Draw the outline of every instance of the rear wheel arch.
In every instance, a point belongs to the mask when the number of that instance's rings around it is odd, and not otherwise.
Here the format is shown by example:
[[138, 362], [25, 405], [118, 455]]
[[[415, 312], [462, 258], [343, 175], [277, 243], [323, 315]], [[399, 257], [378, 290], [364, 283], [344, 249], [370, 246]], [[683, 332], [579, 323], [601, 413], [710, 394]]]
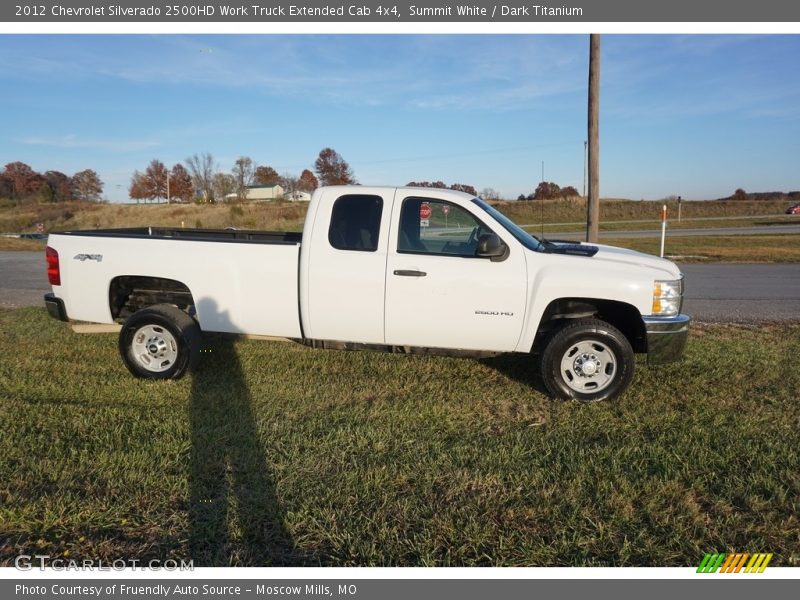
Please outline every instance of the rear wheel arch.
[[172, 305], [192, 316], [195, 311], [195, 301], [191, 291], [187, 285], [174, 279], [160, 277], [133, 275], [121, 275], [113, 278], [109, 285], [109, 306], [112, 318], [116, 320], [125, 320], [140, 310], [157, 305]]

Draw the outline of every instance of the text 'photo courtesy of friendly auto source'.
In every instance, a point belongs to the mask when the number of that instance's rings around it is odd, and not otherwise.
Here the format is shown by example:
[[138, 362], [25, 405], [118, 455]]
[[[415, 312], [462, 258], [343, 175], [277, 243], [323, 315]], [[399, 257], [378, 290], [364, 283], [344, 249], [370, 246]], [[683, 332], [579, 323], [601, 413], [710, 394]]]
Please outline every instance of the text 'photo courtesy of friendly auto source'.
[[199, 361], [203, 332], [277, 336], [314, 347], [470, 356], [516, 353], [532, 353], [531, 369], [537, 368], [551, 396], [592, 402], [620, 396], [632, 382], [636, 353], [647, 354], [650, 363], [675, 361], [683, 354], [691, 319], [682, 313], [683, 277], [677, 266], [668, 260], [612, 246], [545, 241], [532, 236], [480, 198], [453, 190], [357, 186], [319, 187], [311, 199], [302, 233], [171, 228], [137, 228], [62, 232], [50, 235], [46, 253], [51, 291], [44, 299], [50, 314], [60, 319], [122, 324], [118, 345], [123, 361], [134, 376], [152, 379], [180, 378]]

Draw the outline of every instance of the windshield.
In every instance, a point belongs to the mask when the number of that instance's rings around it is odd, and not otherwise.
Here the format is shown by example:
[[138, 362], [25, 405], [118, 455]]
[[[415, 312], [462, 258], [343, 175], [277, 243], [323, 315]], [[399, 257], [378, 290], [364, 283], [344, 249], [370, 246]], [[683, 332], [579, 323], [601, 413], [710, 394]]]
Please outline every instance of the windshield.
[[472, 201], [488, 213], [506, 229], [512, 236], [529, 249], [538, 251], [543, 250], [543, 244], [534, 236], [530, 234], [512, 221], [506, 216], [480, 198], [475, 198]]

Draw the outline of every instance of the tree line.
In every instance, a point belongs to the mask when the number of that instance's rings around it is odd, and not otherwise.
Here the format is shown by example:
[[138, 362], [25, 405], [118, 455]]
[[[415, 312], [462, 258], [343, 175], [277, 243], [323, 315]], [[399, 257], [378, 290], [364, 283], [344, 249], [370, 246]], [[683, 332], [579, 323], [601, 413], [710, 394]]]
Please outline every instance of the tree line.
[[465, 192], [474, 196], [478, 195], [476, 189], [470, 185], [455, 183], [449, 186], [441, 181], [433, 181], [435, 182], [423, 181], [420, 182], [412, 181], [406, 184], [407, 187], [422, 187], [427, 188], [448, 189]]
[[231, 199], [239, 202], [246, 201], [249, 187], [261, 185], [280, 185], [289, 197], [299, 192], [312, 192], [321, 185], [341, 185], [358, 183], [348, 163], [334, 149], [327, 147], [321, 150], [314, 164], [314, 172], [306, 168], [298, 175], [288, 172], [280, 174], [270, 165], [258, 165], [251, 157], [243, 156], [238, 158], [228, 172], [223, 172], [211, 153], [194, 154], [186, 159], [186, 166], [179, 162], [168, 169], [161, 160], [155, 159], [142, 171], [134, 171], [128, 191], [130, 198], [139, 201], [160, 201], [166, 199], [178, 199], [185, 202], [217, 202]]
[[100, 201], [103, 193], [103, 183], [95, 171], [90, 169], [80, 171], [70, 176], [55, 170], [49, 170], [43, 173], [38, 172], [23, 162], [17, 161], [6, 164], [4, 169], [0, 174], [0, 197], [9, 198], [17, 202], [46, 202], [55, 203], [75, 201], [95, 202]]
[[561, 187], [557, 184], [552, 182], [541, 181], [533, 192], [527, 195], [520, 194], [517, 200], [522, 201], [526, 201], [552, 199], [576, 197], [580, 197], [578, 190], [572, 186]]

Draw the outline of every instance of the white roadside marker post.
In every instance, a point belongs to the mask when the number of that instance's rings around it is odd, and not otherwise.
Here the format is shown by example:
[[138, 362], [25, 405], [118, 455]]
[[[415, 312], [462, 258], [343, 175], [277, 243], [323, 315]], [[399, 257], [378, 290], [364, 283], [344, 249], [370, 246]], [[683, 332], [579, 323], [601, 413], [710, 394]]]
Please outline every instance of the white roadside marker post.
[[660, 257], [664, 258], [665, 239], [666, 229], [667, 211], [667, 207], [665, 203], [662, 207], [662, 216], [661, 214], [662, 222], [661, 242], [660, 251]]

